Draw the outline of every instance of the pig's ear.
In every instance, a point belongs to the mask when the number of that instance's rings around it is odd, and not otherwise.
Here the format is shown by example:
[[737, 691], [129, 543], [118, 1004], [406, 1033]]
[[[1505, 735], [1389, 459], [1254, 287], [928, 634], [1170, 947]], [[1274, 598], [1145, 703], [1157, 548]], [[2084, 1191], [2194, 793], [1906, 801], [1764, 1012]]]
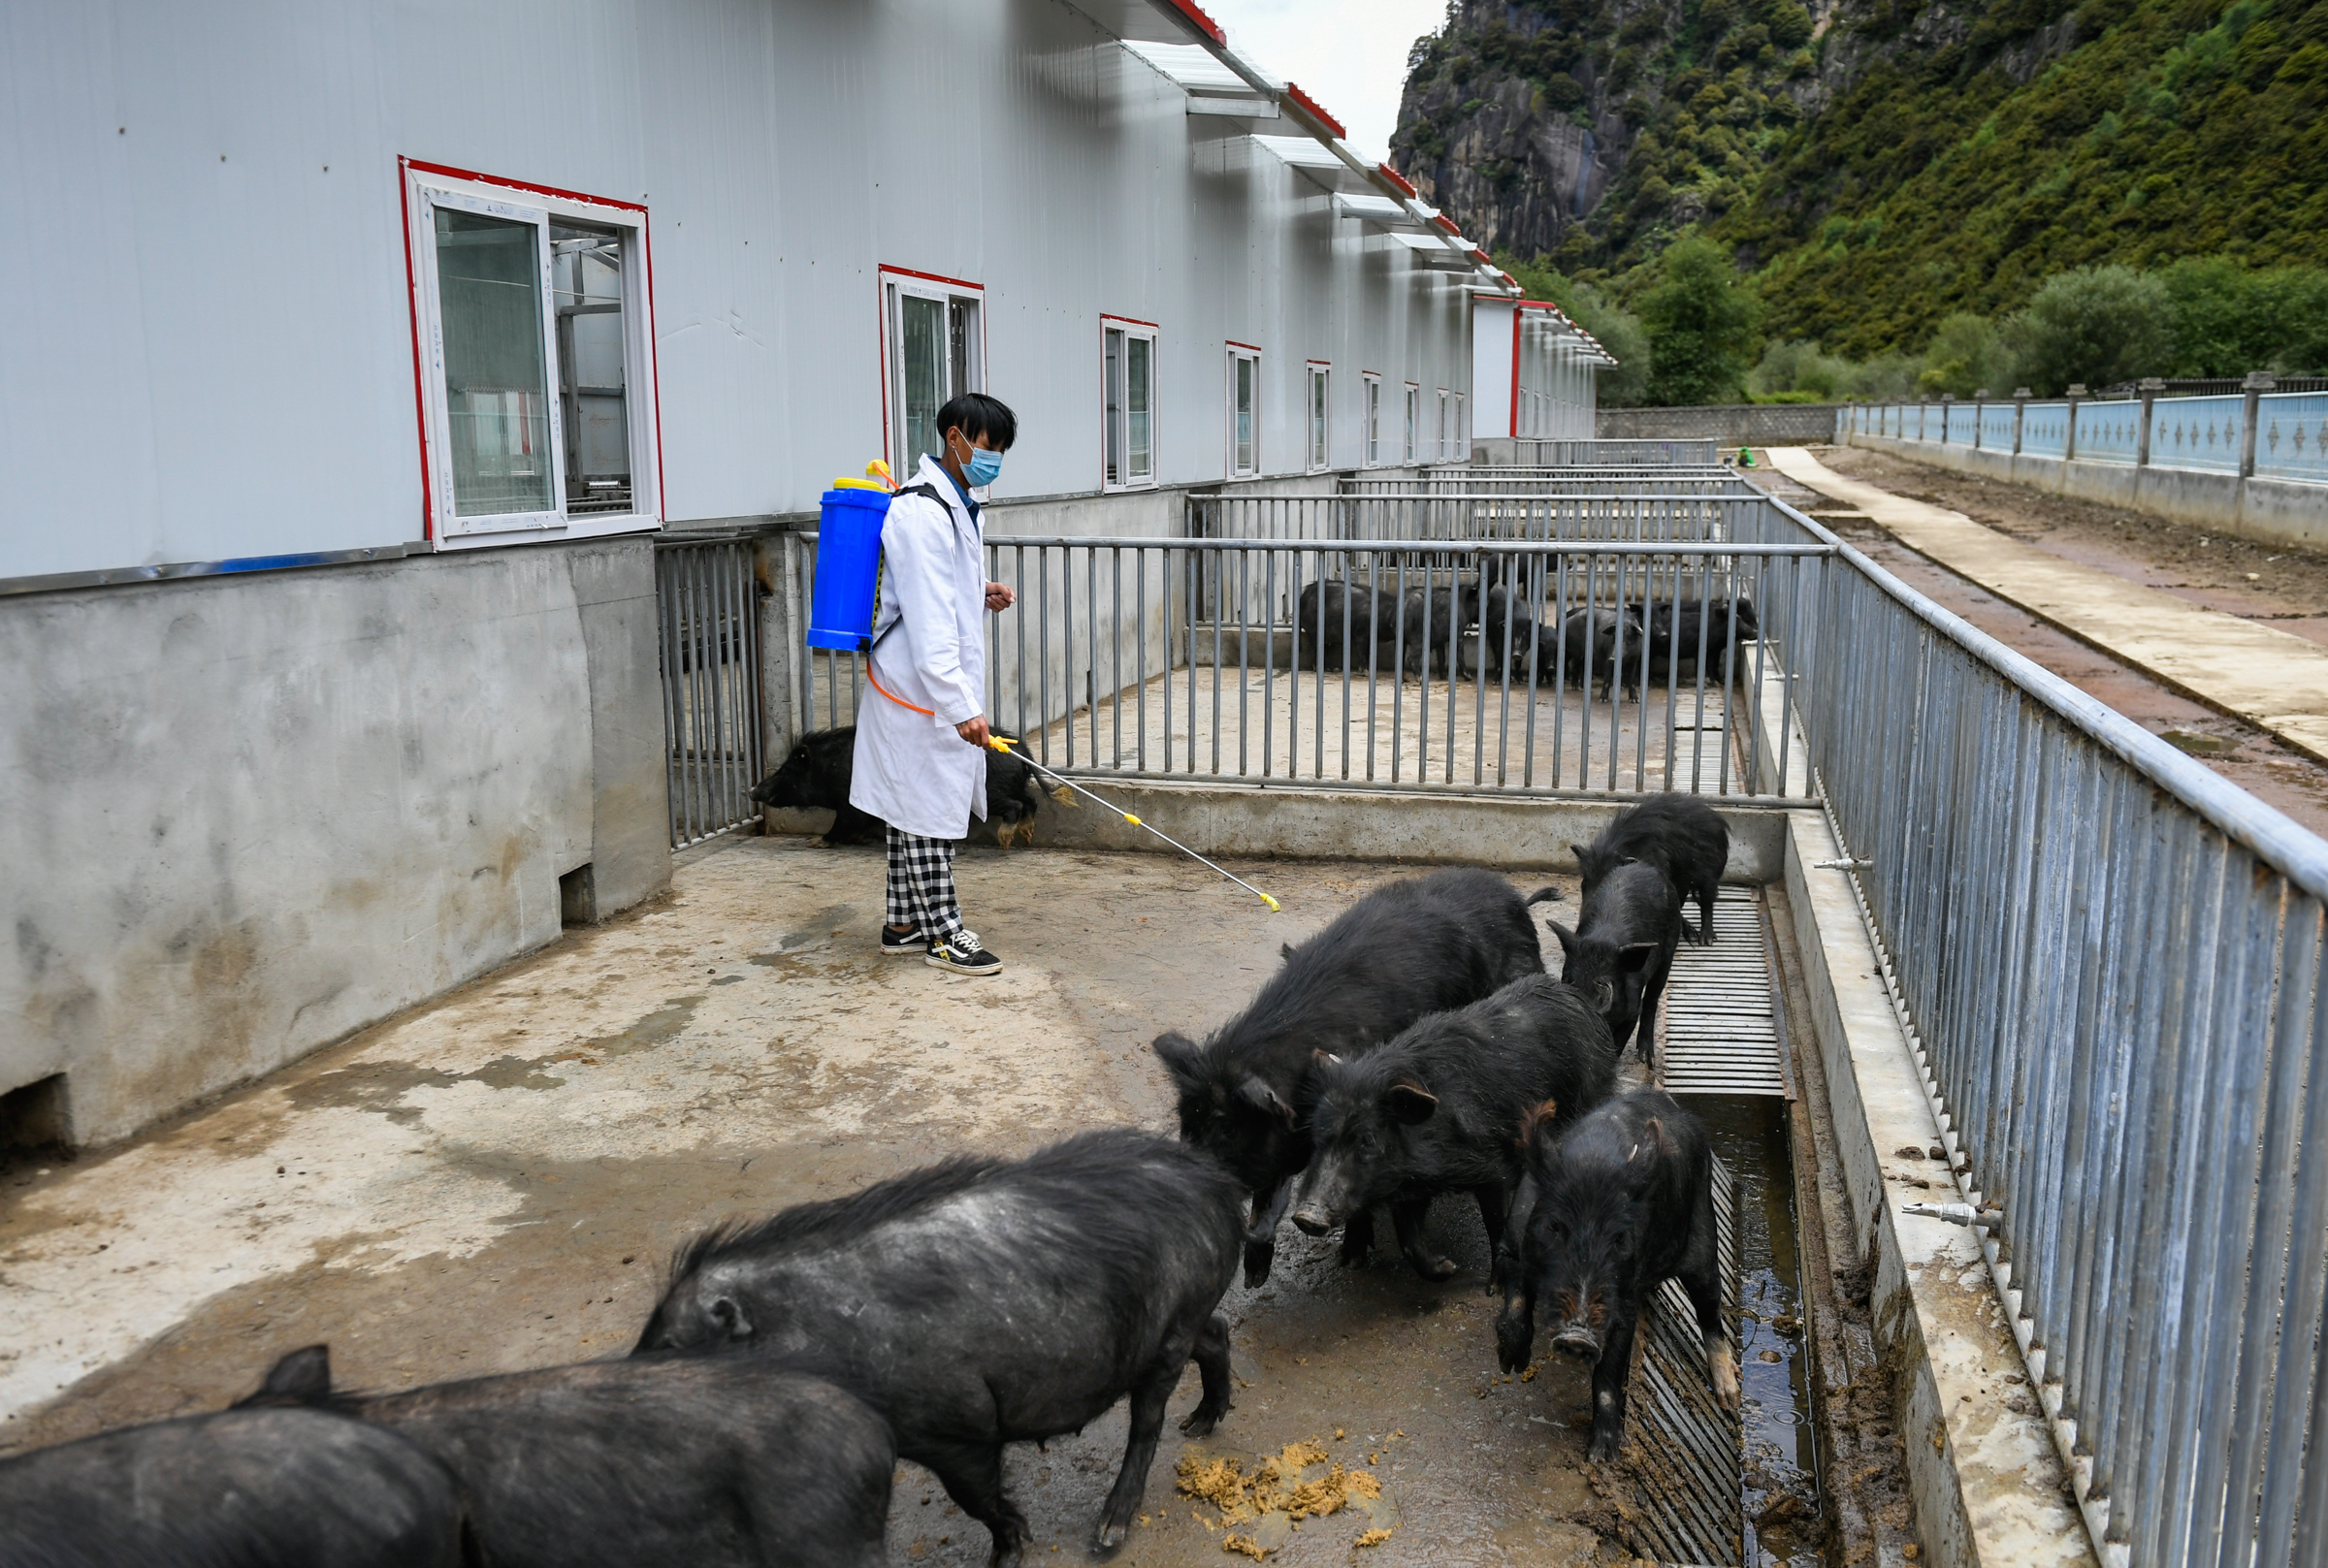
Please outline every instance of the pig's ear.
[[1393, 1116], [1404, 1125], [1416, 1126], [1430, 1120], [1437, 1110], [1439, 1104], [1438, 1099], [1420, 1086], [1408, 1081], [1401, 1081], [1391, 1086], [1385, 1097], [1388, 1108]]
[[1281, 960], [1290, 960], [1294, 952], [1293, 944], [1288, 942], [1280, 944], [1280, 952]]
[[1627, 973], [1638, 973], [1659, 949], [1659, 944], [1648, 943], [1635, 943], [1618, 948], [1615, 958], [1617, 969]]
[[1293, 1109], [1271, 1085], [1256, 1075], [1248, 1075], [1239, 1087], [1240, 1097], [1248, 1104], [1264, 1113], [1275, 1117], [1290, 1130], [1295, 1124], [1295, 1115]]
[[264, 1404], [302, 1404], [319, 1402], [332, 1393], [328, 1345], [316, 1344], [289, 1353], [277, 1361], [257, 1391], [238, 1403], [238, 1407]]
[[1575, 955], [1577, 938], [1576, 933], [1556, 920], [1546, 922], [1548, 928], [1554, 935], [1562, 946], [1565, 962], [1572, 963]]
[[1558, 1114], [1558, 1102], [1548, 1099], [1524, 1112], [1519, 1125], [1518, 1143], [1523, 1152], [1541, 1136], [1548, 1140]]
[[1640, 1140], [1633, 1146], [1627, 1158], [1629, 1164], [1647, 1152], [1653, 1160], [1661, 1160], [1670, 1152], [1661, 1119], [1652, 1116], [1643, 1124]]
[[753, 1331], [748, 1318], [740, 1302], [728, 1296], [722, 1295], [712, 1298], [707, 1307], [708, 1314], [728, 1340], [745, 1340], [751, 1338]]
[[1200, 1047], [1192, 1040], [1176, 1031], [1169, 1031], [1156, 1037], [1152, 1043], [1152, 1049], [1177, 1082], [1191, 1086], [1197, 1081]]
[[1580, 863], [1589, 861], [1590, 852], [1587, 847], [1572, 842], [1568, 846]]

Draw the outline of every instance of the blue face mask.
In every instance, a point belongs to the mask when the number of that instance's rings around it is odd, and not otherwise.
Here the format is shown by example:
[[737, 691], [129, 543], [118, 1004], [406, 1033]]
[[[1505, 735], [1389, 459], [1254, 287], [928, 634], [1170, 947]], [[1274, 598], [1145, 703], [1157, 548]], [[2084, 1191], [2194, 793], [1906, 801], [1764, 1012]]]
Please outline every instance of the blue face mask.
[[973, 448], [964, 466], [964, 475], [969, 488], [981, 488], [989, 486], [997, 479], [1002, 467], [1003, 455], [999, 451]]

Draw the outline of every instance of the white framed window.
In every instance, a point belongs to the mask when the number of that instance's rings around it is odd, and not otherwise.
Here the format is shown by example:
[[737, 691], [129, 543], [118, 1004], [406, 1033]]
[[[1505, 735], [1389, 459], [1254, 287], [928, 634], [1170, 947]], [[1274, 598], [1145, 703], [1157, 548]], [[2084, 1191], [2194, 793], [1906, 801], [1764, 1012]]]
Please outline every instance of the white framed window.
[[1307, 466], [1310, 471], [1318, 471], [1330, 466], [1331, 441], [1330, 413], [1330, 362], [1310, 361], [1308, 365], [1305, 420], [1307, 434]]
[[941, 455], [943, 433], [936, 429], [938, 411], [956, 394], [985, 390], [984, 288], [978, 284], [885, 266], [880, 271], [884, 311], [885, 430], [892, 472], [904, 484], [923, 455]]
[[1363, 464], [1368, 466], [1377, 465], [1381, 463], [1380, 440], [1382, 384], [1380, 375], [1375, 372], [1362, 372], [1364, 398], [1363, 410]]
[[1445, 461], [1450, 454], [1449, 441], [1449, 389], [1439, 388], [1437, 393], [1436, 433], [1433, 451], [1434, 461]]
[[1449, 456], [1456, 459], [1468, 458], [1470, 447], [1470, 433], [1466, 419], [1466, 394], [1456, 391], [1452, 396], [1453, 414], [1452, 440]]
[[1255, 477], [1259, 472], [1259, 400], [1261, 354], [1257, 348], [1232, 341], [1227, 344], [1227, 421], [1226, 442], [1228, 477], [1235, 478]]
[[1418, 383], [1405, 382], [1403, 462], [1412, 465], [1417, 460], [1420, 435], [1420, 389]]
[[573, 538], [660, 528], [661, 505], [654, 349], [644, 207], [573, 195], [403, 159], [405, 221], [420, 387], [421, 428], [428, 535], [441, 549], [505, 542], [515, 536]]
[[1102, 338], [1104, 421], [1103, 437], [1103, 489], [1114, 490], [1148, 487], [1156, 483], [1155, 437], [1157, 328], [1154, 324], [1102, 315]]

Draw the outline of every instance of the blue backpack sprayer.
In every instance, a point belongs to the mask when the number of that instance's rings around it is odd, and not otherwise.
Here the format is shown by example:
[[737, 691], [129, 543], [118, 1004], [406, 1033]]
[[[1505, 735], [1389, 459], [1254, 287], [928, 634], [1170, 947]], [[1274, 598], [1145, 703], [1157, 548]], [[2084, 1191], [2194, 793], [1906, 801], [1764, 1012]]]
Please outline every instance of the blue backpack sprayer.
[[[809, 648], [864, 654], [868, 681], [879, 695], [921, 714], [932, 712], [889, 692], [872, 673], [873, 627], [878, 617], [882, 528], [895, 494], [919, 494], [942, 499], [926, 485], [892, 493], [886, 464], [874, 463], [863, 479], [841, 478], [823, 495], [816, 564], [805, 642]], [[1034, 771], [1081, 795], [1260, 898], [1274, 912], [1280, 909], [1278, 901], [1126, 812], [1013, 749], [1016, 743], [1001, 737], [989, 737], [991, 749], [1017, 756]]]

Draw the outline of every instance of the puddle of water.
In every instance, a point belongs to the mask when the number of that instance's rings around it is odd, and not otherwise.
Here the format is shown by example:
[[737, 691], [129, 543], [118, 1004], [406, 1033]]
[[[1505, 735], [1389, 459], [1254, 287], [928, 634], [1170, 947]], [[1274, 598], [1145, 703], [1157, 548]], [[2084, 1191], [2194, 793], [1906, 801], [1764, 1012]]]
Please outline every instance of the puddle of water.
[[1743, 1402], [1745, 1563], [1751, 1568], [1819, 1568], [1823, 1537], [1808, 1345], [1804, 1328], [1786, 1102], [1774, 1097], [1688, 1097], [1684, 1103], [1706, 1122], [1715, 1152], [1736, 1175], [1740, 1289], [1739, 1355]]

